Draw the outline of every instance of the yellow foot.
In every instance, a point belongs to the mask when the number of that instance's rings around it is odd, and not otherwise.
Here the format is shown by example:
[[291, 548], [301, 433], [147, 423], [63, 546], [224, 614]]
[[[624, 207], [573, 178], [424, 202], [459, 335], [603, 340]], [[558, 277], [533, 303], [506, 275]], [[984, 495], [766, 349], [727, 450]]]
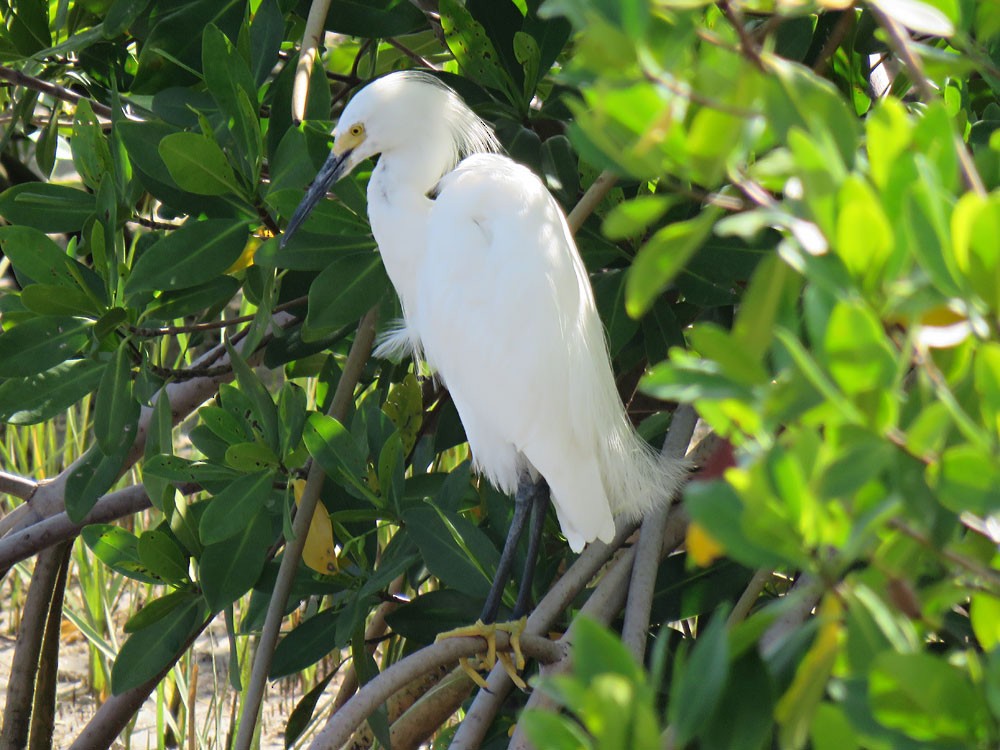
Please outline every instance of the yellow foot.
[[[520, 644], [520, 637], [526, 625], [526, 616], [516, 621], [486, 624], [479, 620], [473, 625], [461, 627], [439, 634], [436, 640], [452, 637], [481, 637], [487, 641], [487, 653], [479, 660], [485, 670], [491, 670], [497, 661], [498, 657], [505, 670], [519, 689], [526, 690], [527, 686], [518, 673], [524, 669], [526, 663]], [[462, 657], [459, 664], [462, 668], [479, 687], [487, 688], [486, 681], [473, 665], [471, 660]], [[510, 654], [506, 652], [497, 653], [496, 644], [496, 635], [497, 631], [509, 633], [513, 661]]]

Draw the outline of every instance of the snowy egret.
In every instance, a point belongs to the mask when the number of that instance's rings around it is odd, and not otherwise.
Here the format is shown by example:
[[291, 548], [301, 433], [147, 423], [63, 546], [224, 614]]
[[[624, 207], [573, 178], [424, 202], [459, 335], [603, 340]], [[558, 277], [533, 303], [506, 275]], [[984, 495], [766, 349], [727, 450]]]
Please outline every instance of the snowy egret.
[[[411, 71], [391, 73], [368, 84], [347, 104], [335, 128], [333, 150], [286, 228], [284, 244], [332, 185], [365, 159], [380, 155], [367, 189], [369, 219], [384, 265], [402, 303], [404, 318], [381, 344], [379, 354], [421, 354], [449, 389], [466, 432], [476, 469], [502, 491], [515, 494], [514, 520], [481, 621], [495, 620], [518, 540], [533, 506], [528, 561], [533, 565], [549, 493], [565, 538], [575, 552], [593, 540], [611, 541], [615, 532], [614, 515], [637, 517], [670, 497], [685, 475], [684, 463], [659, 456], [636, 434], [620, 401], [592, 288], [561, 209], [536, 175], [503, 155], [492, 131], [454, 91], [429, 74]], [[513, 616], [520, 617], [528, 607], [530, 572], [526, 570]]]

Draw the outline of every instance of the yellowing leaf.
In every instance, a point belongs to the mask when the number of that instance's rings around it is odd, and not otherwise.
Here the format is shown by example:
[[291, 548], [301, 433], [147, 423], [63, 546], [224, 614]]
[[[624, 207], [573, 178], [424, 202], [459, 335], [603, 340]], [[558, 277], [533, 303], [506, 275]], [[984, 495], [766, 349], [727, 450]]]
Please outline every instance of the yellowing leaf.
[[262, 238], [256, 235], [251, 235], [248, 240], [240, 256], [225, 272], [227, 274], [233, 274], [254, 264], [254, 257], [263, 240]]
[[691, 522], [688, 527], [686, 538], [688, 554], [691, 560], [700, 567], [707, 567], [714, 561], [725, 554], [725, 548], [714, 538], [697, 522]]
[[[317, 500], [317, 504], [312, 517], [306, 539], [302, 557], [306, 565], [317, 572], [328, 575], [339, 570], [333, 533], [332, 523], [325, 507], [321, 500]], [[306, 483], [304, 479], [295, 479], [293, 483], [293, 489], [296, 506], [299, 505]]]

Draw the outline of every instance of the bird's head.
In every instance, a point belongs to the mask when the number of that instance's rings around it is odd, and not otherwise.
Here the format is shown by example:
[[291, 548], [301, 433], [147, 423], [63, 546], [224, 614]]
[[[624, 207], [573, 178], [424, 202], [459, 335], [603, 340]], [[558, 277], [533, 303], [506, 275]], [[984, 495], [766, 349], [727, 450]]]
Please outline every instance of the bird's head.
[[412, 71], [393, 73], [371, 82], [356, 94], [344, 109], [333, 132], [334, 142], [330, 155], [318, 173], [311, 187], [291, 218], [282, 239], [283, 246], [334, 183], [350, 173], [359, 163], [373, 156], [410, 148], [438, 163], [440, 173], [432, 176], [434, 183], [468, 153], [498, 151], [500, 147], [490, 127], [477, 116], [454, 91], [428, 74]]

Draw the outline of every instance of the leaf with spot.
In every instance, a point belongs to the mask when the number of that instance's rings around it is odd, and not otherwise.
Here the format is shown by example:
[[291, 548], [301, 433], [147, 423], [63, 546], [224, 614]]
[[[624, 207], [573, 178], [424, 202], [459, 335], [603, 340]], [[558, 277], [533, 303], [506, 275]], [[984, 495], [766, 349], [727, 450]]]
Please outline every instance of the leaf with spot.
[[81, 532], [82, 539], [98, 559], [115, 571], [130, 578], [146, 583], [163, 583], [162, 579], [157, 576], [141, 561], [138, 551], [138, 538], [133, 534], [120, 527], [109, 524], [93, 524], [85, 527]]
[[64, 362], [46, 371], [22, 378], [11, 378], [0, 384], [0, 421], [12, 424], [38, 424], [61, 413], [97, 388], [105, 365], [88, 359], [77, 359]]
[[442, 0], [439, 5], [442, 26], [446, 43], [465, 74], [482, 85], [503, 93], [512, 104], [518, 104], [523, 97], [501, 62], [498, 54], [482, 25], [477, 22], [465, 7], [456, 0]]
[[46, 316], [25, 320], [0, 334], [0, 377], [27, 377], [46, 371], [67, 360], [75, 358], [90, 342], [90, 331], [94, 322], [84, 318], [60, 316]]

